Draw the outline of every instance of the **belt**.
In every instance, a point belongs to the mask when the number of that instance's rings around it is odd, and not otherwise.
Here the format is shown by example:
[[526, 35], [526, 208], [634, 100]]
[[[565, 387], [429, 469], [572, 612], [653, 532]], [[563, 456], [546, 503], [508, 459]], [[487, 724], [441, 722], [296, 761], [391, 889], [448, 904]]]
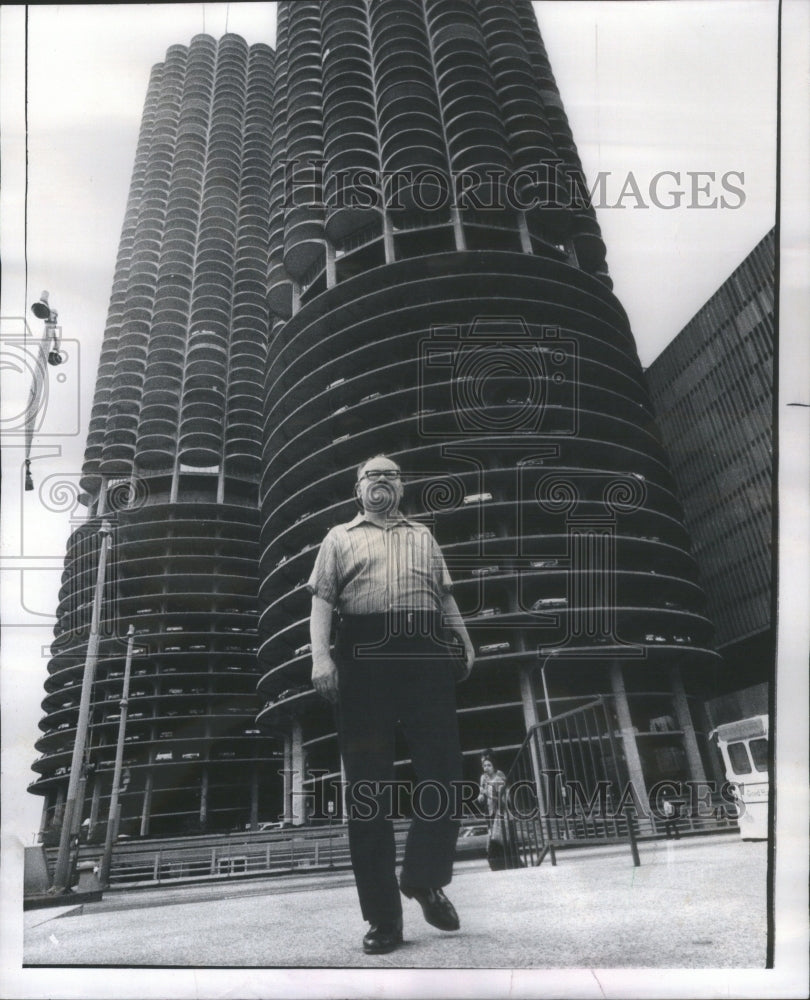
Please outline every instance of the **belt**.
[[340, 614], [338, 626], [338, 638], [345, 640], [372, 641], [377, 644], [404, 640], [411, 642], [420, 640], [444, 646], [446, 630], [442, 622], [442, 613], [436, 610], [404, 609], [393, 609], [386, 612], [355, 615]]

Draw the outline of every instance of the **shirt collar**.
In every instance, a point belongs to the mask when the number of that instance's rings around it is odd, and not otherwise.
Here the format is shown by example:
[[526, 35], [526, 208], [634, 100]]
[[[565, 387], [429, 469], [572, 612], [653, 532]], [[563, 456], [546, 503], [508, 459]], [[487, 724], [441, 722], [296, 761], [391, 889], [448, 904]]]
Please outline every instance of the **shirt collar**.
[[[381, 528], [381, 526], [372, 521], [367, 518], [365, 511], [360, 511], [347, 526], [347, 531], [361, 524], [367, 524]], [[398, 510], [396, 518], [392, 519], [390, 526], [404, 524], [412, 525], [415, 524]]]

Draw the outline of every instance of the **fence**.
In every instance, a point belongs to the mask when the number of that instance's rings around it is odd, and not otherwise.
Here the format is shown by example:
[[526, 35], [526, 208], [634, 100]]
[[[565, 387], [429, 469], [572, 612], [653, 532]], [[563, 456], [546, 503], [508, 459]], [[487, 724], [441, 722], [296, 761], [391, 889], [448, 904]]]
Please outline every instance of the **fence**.
[[330, 835], [290, 837], [251, 843], [248, 839], [196, 847], [188, 844], [167, 847], [120, 850], [115, 851], [110, 873], [110, 887], [154, 885], [191, 880], [217, 879], [345, 868], [349, 865], [348, 843], [344, 831], [336, 831]]
[[[531, 727], [507, 775], [510, 827], [516, 850], [524, 865], [539, 865], [548, 855], [552, 864], [556, 864], [556, 847], [626, 842], [636, 866], [640, 864], [637, 842], [640, 836], [656, 836], [665, 830], [665, 819], [647, 808], [648, 804], [634, 794], [625, 758], [623, 743], [611, 697], [601, 696], [594, 701]], [[736, 820], [723, 813], [694, 816], [688, 811], [676, 821], [680, 833], [736, 828]]]
[[620, 801], [621, 790], [628, 786], [628, 778], [609, 699], [600, 697], [593, 702], [531, 727], [507, 775], [508, 797], [507, 802], [518, 853], [523, 864], [538, 865], [549, 855], [552, 864], [556, 864], [555, 847], [563, 843], [584, 842], [628, 842], [635, 866], [640, 863], [636, 841], [637, 827], [632, 807]]

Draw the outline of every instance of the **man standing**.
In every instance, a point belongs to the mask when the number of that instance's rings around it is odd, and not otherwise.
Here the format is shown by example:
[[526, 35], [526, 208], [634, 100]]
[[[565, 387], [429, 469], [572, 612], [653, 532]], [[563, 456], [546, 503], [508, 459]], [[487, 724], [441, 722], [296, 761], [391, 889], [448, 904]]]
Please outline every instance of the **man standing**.
[[[363, 510], [350, 522], [331, 529], [322, 543], [308, 586], [312, 596], [311, 631], [314, 688], [323, 697], [337, 702], [341, 753], [346, 774], [349, 846], [362, 913], [371, 926], [362, 941], [367, 954], [390, 953], [403, 942], [400, 892], [420, 904], [427, 922], [445, 931], [458, 930], [458, 915], [442, 890], [451, 880], [458, 825], [454, 806], [462, 771], [455, 702], [455, 681], [466, 679], [473, 665], [474, 651], [451, 590], [452, 583], [440, 550], [428, 528], [403, 516], [398, 509], [403, 492], [398, 464], [381, 454], [360, 465], [355, 494]], [[396, 880], [394, 831], [385, 794], [394, 778], [395, 727], [399, 721], [405, 734], [417, 780], [413, 801], [415, 817], [408, 834], [399, 887]], [[330, 654], [330, 631], [334, 610], [340, 615], [334, 660]], [[448, 631], [454, 633], [465, 651], [454, 659], [447, 639]]]

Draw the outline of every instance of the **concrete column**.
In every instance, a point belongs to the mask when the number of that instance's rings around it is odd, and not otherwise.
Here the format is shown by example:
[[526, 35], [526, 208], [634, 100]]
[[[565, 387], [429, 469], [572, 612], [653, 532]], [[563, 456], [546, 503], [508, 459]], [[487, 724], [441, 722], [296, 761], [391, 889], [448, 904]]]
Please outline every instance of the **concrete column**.
[[[716, 744], [712, 741], [708, 741], [708, 756], [713, 780], [719, 789], [726, 781], [725, 767], [720, 753]], [[708, 735], [712, 728], [712, 723], [706, 710], [705, 704], [702, 700], [696, 705], [699, 725], [704, 731]]]
[[292, 282], [291, 301], [291, 316], [295, 316], [300, 308], [300, 300], [301, 294], [299, 282]]
[[170, 489], [170, 503], [176, 503], [178, 499], [179, 491], [180, 463], [179, 456], [175, 455], [174, 464]]
[[200, 826], [203, 830], [207, 827], [208, 812], [209, 782], [208, 767], [202, 769], [201, 778], [200, 802], [199, 819]]
[[305, 762], [302, 741], [302, 730], [299, 721], [293, 721], [291, 735], [291, 818], [294, 826], [299, 826], [304, 824], [306, 820], [306, 814], [304, 792], [304, 778]]
[[101, 783], [97, 775], [93, 780], [89, 818], [88, 839], [92, 836], [97, 825], [100, 805]]
[[452, 207], [450, 210], [454, 233], [456, 246], [457, 251], [467, 250], [466, 243], [460, 211], [457, 207]]
[[50, 794], [46, 794], [43, 798], [43, 802], [42, 807], [39, 826], [39, 831], [40, 838], [47, 828], [48, 814], [50, 806]]
[[258, 766], [254, 764], [251, 771], [250, 788], [250, 808], [249, 821], [251, 830], [256, 830], [258, 827], [258, 817], [259, 799], [258, 792], [259, 788], [258, 773]]
[[610, 667], [610, 677], [629, 775], [632, 784], [639, 802], [644, 806], [647, 801], [647, 790], [636, 739], [636, 733], [632, 723], [621, 664], [614, 661]]
[[[521, 668], [519, 676], [521, 695], [524, 718], [527, 734], [531, 728], [539, 723], [534, 676], [535, 665]], [[543, 773], [548, 771], [548, 764], [546, 756], [544, 739], [541, 731], [539, 738], [530, 742], [531, 764], [541, 815], [547, 815], [545, 790], [546, 786], [543, 779]]]
[[154, 779], [154, 774], [151, 769], [146, 776], [141, 818], [140, 836], [146, 836], [149, 834], [151, 814], [151, 807]]
[[673, 700], [678, 726], [684, 733], [683, 742], [688, 762], [691, 780], [706, 782], [706, 776], [683, 683], [680, 668], [674, 665], [670, 670], [670, 678], [673, 695]]
[[396, 259], [392, 224], [387, 212], [383, 211], [382, 218], [383, 244], [386, 264], [393, 263]]
[[62, 823], [63, 817], [65, 797], [65, 787], [61, 785], [57, 787], [54, 808], [53, 819], [52, 823], [53, 827], [60, 827]]
[[533, 254], [533, 250], [525, 212], [517, 212], [518, 229], [523, 253]]
[[293, 819], [292, 798], [292, 739], [290, 735], [284, 734], [283, 767], [283, 820], [287, 823], [292, 823]]
[[524, 723], [527, 732], [533, 726], [540, 722], [538, 710], [534, 680], [534, 674], [535, 664], [521, 668], [519, 677]]
[[336, 283], [336, 274], [335, 249], [331, 241], [325, 241], [325, 269], [326, 285], [327, 289], [334, 287]]

